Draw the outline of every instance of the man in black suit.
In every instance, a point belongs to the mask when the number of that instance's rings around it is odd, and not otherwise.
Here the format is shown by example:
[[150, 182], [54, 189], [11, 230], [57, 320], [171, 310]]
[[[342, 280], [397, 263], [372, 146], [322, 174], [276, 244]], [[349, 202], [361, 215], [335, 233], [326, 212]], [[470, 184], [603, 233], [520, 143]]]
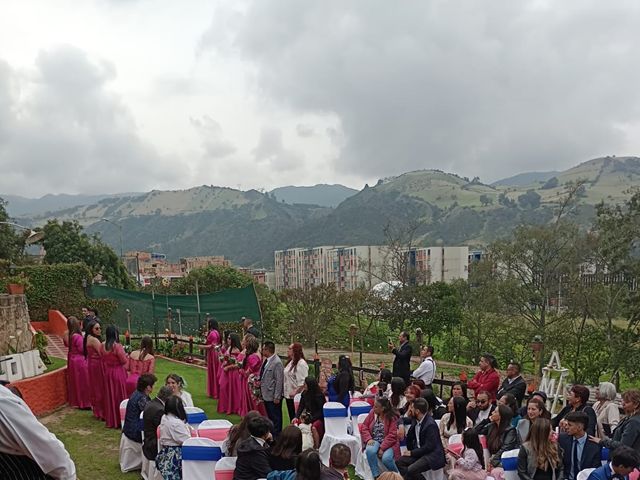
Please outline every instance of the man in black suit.
[[143, 453], [146, 459], [154, 462], [158, 452], [157, 447], [158, 446], [157, 431], [164, 413], [164, 408], [166, 401], [173, 393], [171, 387], [163, 386], [159, 391], [156, 397], [145, 405], [143, 413], [143, 422], [144, 436], [142, 448]]
[[488, 392], [484, 391], [477, 392], [477, 394], [475, 399], [469, 402], [467, 406], [467, 417], [472, 420], [475, 426], [476, 426], [483, 422], [488, 423], [490, 415], [492, 414], [496, 406], [490, 402], [490, 397]]
[[411, 371], [410, 366], [410, 362], [412, 351], [409, 341], [409, 333], [405, 331], [400, 333], [399, 338], [400, 345], [396, 348], [391, 341], [389, 344], [389, 348], [395, 356], [393, 363], [392, 373], [393, 377], [398, 377], [403, 378], [407, 387], [410, 383], [410, 377]]
[[430, 406], [424, 398], [417, 398], [409, 407], [407, 414], [412, 418], [412, 424], [406, 436], [407, 449], [396, 463], [401, 474], [405, 480], [423, 480], [422, 473], [431, 470], [439, 470], [446, 464], [445, 455], [438, 427], [430, 413]]
[[566, 433], [561, 433], [558, 441], [563, 453], [564, 475], [566, 480], [576, 480], [579, 472], [584, 469], [591, 468], [596, 468], [601, 466], [601, 446], [594, 442], [589, 442], [586, 430], [589, 423], [589, 418], [584, 412], [577, 411], [568, 413], [565, 417], [566, 424], [565, 429]]
[[506, 393], [511, 393], [516, 399], [518, 407], [521, 405], [525, 395], [527, 386], [525, 381], [521, 375], [521, 367], [519, 363], [515, 362], [510, 362], [506, 371], [506, 377], [497, 393], [497, 400]]

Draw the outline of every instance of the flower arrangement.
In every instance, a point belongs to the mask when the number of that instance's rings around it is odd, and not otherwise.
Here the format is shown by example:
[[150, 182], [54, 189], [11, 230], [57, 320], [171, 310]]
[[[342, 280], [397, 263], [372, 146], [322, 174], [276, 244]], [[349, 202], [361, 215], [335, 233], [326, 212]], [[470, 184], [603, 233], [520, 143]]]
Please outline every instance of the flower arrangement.
[[261, 391], [261, 384], [260, 379], [256, 374], [251, 374], [248, 378], [248, 383], [250, 391], [252, 395], [255, 399], [257, 405], [263, 401]]

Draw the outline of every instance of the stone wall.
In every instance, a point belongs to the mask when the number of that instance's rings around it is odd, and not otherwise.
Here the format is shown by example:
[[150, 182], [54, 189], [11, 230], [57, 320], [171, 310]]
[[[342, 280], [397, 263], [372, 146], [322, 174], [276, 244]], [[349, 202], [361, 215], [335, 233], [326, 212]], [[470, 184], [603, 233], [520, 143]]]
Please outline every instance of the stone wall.
[[30, 329], [29, 314], [25, 295], [12, 295], [0, 294], [0, 356], [6, 355], [12, 352], [21, 353], [27, 351], [32, 350], [32, 340], [33, 336]]

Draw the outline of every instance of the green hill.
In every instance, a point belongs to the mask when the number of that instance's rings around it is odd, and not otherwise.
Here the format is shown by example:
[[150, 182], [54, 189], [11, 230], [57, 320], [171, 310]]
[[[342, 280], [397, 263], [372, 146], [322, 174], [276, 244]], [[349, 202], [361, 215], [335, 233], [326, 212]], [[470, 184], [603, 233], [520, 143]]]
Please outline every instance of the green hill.
[[106, 198], [96, 203], [72, 208], [23, 220], [42, 225], [48, 218], [77, 219], [91, 232], [98, 232], [106, 242], [119, 249], [119, 230], [101, 219], [106, 218], [123, 226], [124, 250], [151, 250], [165, 253], [171, 258], [198, 255], [224, 255], [238, 265], [253, 266], [273, 265], [273, 250], [292, 247], [328, 244], [379, 244], [384, 242], [384, 227], [391, 223], [416, 223], [419, 243], [430, 244], [439, 241], [449, 245], [481, 246], [512, 231], [517, 224], [549, 222], [554, 216], [555, 208], [567, 182], [585, 181], [578, 206], [572, 214], [577, 222], [587, 226], [593, 219], [597, 202], [620, 203], [630, 196], [630, 190], [640, 186], [640, 157], [607, 157], [588, 161], [545, 180], [536, 180], [526, 185], [485, 185], [479, 181], [436, 170], [416, 171], [385, 179], [347, 198], [334, 209], [315, 205], [282, 203], [272, 195], [251, 190], [245, 192], [229, 188], [206, 186], [174, 191], [154, 191], [134, 197]]

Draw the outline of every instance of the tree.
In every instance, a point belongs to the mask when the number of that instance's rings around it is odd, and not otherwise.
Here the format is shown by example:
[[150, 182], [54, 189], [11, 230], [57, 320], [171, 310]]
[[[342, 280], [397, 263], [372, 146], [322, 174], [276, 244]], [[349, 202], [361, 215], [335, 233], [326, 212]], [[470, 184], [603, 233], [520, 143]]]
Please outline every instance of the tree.
[[538, 193], [533, 190], [528, 190], [527, 192], [519, 196], [518, 197], [518, 203], [522, 209], [537, 209], [540, 205], [540, 201], [541, 197]]
[[479, 198], [480, 202], [481, 202], [482, 206], [487, 206], [493, 203], [493, 198], [492, 198], [485, 194], [481, 194]]
[[512, 208], [516, 206], [516, 202], [508, 197], [505, 192], [501, 192], [498, 197], [498, 203], [503, 206], [510, 208]]
[[195, 294], [197, 281], [199, 293], [213, 293], [224, 289], [235, 288], [242, 288], [251, 285], [253, 281], [252, 277], [232, 267], [217, 265], [212, 265], [201, 268], [192, 269], [185, 277], [172, 281], [175, 292], [183, 293], [187, 292]]
[[449, 331], [460, 322], [462, 315], [460, 300], [455, 287], [443, 282], [435, 282], [428, 285], [421, 285], [411, 289], [412, 295], [412, 302], [410, 320], [412, 327], [421, 329], [426, 336], [429, 345], [433, 337], [445, 331]]
[[558, 178], [554, 176], [545, 182], [541, 189], [545, 190], [550, 189], [552, 189], [558, 187], [559, 183]]
[[43, 227], [44, 237], [42, 241], [45, 252], [44, 262], [49, 264], [68, 263], [83, 263], [89, 267], [93, 276], [100, 275], [108, 285], [117, 288], [134, 288], [135, 284], [122, 262], [109, 246], [103, 243], [97, 236], [89, 237], [83, 230], [82, 226], [76, 221], [65, 221], [61, 224], [56, 220], [51, 220]]
[[[6, 260], [9, 262], [15, 262], [20, 256], [24, 248], [24, 236], [17, 234], [12, 226], [4, 224], [0, 224], [0, 259]], [[6, 208], [7, 202], [0, 198], [0, 222], [9, 222], [10, 220]]]
[[341, 314], [341, 305], [339, 293], [334, 284], [327, 285], [323, 284], [306, 289], [289, 289], [281, 292], [280, 297], [284, 304], [292, 324], [293, 332], [302, 343], [314, 344], [337, 320]]

